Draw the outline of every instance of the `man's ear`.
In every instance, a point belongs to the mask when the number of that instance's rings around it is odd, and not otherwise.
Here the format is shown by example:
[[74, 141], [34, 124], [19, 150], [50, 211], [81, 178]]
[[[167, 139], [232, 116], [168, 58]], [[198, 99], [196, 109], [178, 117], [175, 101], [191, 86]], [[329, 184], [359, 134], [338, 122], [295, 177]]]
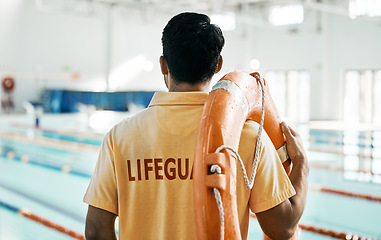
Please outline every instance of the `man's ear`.
[[222, 56], [220, 55], [218, 64], [217, 69], [215, 72], [215, 74], [219, 72], [222, 68], [223, 60]]
[[160, 56], [159, 60], [160, 64], [161, 71], [163, 75], [168, 75], [169, 71], [167, 62], [165, 58], [163, 57], [165, 56]]

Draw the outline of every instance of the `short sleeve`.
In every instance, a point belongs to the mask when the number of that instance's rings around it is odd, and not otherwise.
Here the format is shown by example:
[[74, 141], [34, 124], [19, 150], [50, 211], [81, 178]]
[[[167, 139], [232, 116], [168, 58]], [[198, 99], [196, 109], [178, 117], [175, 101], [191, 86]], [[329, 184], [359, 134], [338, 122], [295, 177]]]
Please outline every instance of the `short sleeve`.
[[296, 193], [286, 173], [274, 147], [266, 132], [263, 132], [260, 153], [260, 159], [258, 163], [253, 189], [251, 190], [250, 197], [250, 208], [252, 212], [256, 213], [264, 211], [276, 206], [291, 197]]
[[113, 144], [111, 132], [109, 132], [105, 137], [102, 144], [98, 159], [96, 166], [88, 187], [83, 199], [84, 202], [90, 205], [113, 213], [118, 215], [118, 199], [116, 178], [115, 169], [114, 159]]

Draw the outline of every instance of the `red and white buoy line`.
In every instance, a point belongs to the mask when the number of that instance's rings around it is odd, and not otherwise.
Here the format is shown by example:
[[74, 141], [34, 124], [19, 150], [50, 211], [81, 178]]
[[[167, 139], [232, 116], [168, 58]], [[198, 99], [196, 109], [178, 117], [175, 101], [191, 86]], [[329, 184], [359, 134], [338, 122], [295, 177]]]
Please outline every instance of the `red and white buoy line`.
[[100, 146], [98, 146], [87, 144], [69, 141], [51, 138], [46, 137], [42, 136], [30, 136], [26, 134], [14, 132], [0, 130], [0, 138], [23, 142], [48, 147], [56, 148], [65, 150], [78, 152], [95, 153], [99, 153]]
[[311, 168], [316, 169], [332, 171], [345, 173], [346, 172], [354, 172], [360, 174], [368, 174], [372, 176], [381, 176], [381, 172], [374, 172], [370, 170], [363, 169], [351, 170], [346, 169], [342, 166], [335, 165], [331, 163], [321, 163], [313, 162], [313, 161], [309, 163]]
[[309, 184], [309, 189], [311, 190], [329, 193], [346, 196], [349, 197], [358, 198], [366, 200], [381, 202], [381, 196], [377, 196], [368, 194], [356, 193], [353, 192], [340, 190], [331, 188], [325, 187], [319, 184]]
[[45, 132], [58, 134], [62, 135], [75, 137], [80, 138], [84, 136], [86, 136], [86, 138], [93, 139], [101, 140], [103, 139], [105, 134], [89, 130], [89, 131], [84, 130], [66, 129], [62, 129], [43, 127], [39, 126], [39, 127], [34, 126], [31, 124], [27, 124], [16, 122], [14, 122], [10, 125], [17, 128], [26, 129]]
[[[328, 193], [340, 195], [368, 200], [372, 201], [381, 202], [381, 196], [377, 196], [368, 194], [358, 193], [347, 191], [340, 190], [331, 188], [325, 187], [320, 184], [312, 183], [309, 184], [309, 189], [314, 191], [318, 191]], [[6, 154], [7, 158], [11, 160], [15, 158], [15, 153], [11, 151]], [[65, 165], [61, 170], [66, 173], [72, 172], [71, 171], [70, 167]], [[27, 158], [29, 157], [25, 155], [21, 157], [21, 161], [25, 163], [27, 163], [29, 158]], [[1, 148], [0, 150], [0, 157], [1, 155]], [[81, 175], [85, 175], [87, 174], [83, 174]]]
[[[14, 206], [4, 202], [0, 201], [0, 207], [3, 207], [11, 211], [19, 214], [45, 226], [67, 235], [75, 239], [83, 240], [85, 239], [84, 235], [68, 228], [45, 218], [38, 215], [32, 212], [25, 208], [18, 208]], [[364, 236], [360, 236], [356, 234], [346, 232], [342, 232], [323, 228], [305, 224], [298, 224], [299, 228], [303, 230], [308, 231], [322, 235], [332, 237], [337, 239], [350, 240], [380, 240], [378, 239]], [[255, 218], [255, 213], [250, 213], [251, 217]], [[377, 201], [381, 201], [379, 198]], [[370, 199], [366, 198], [369, 200], [374, 200]]]
[[27, 218], [33, 221], [43, 225], [49, 228], [57, 231], [61, 233], [69, 236], [75, 239], [81, 240], [85, 240], [85, 236], [84, 235], [66, 227], [62, 225], [40, 216], [36, 214], [25, 208], [19, 208], [15, 206], [9, 204], [2, 201], [0, 201], [0, 207], [3, 207], [11, 211]]
[[[353, 233], [337, 231], [319, 227], [314, 226], [300, 223], [299, 222], [298, 226], [300, 229], [318, 234], [338, 239], [347, 240], [381, 240], [379, 239], [366, 236], [361, 236]], [[250, 217], [255, 218], [256, 218], [255, 214], [251, 212], [250, 213]]]
[[[378, 239], [365, 236], [360, 236], [356, 234], [345, 232], [341, 232], [314, 226], [300, 223], [302, 224], [298, 225], [300, 229], [327, 236], [339, 239], [348, 240], [380, 240]], [[381, 196], [375, 196], [367, 194], [354, 193], [352, 192], [334, 189], [325, 187], [319, 184], [309, 184], [309, 188], [310, 190], [341, 195], [345, 196], [350, 197], [358, 198], [371, 201], [381, 202]], [[255, 213], [250, 213], [251, 217], [255, 218]]]

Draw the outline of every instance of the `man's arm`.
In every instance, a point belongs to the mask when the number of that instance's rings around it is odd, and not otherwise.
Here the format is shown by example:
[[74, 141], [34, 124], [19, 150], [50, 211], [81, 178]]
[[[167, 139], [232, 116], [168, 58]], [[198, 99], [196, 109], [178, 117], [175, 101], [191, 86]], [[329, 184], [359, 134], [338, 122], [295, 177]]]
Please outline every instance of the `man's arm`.
[[115, 220], [117, 216], [113, 213], [89, 205], [86, 219], [85, 234], [87, 240], [96, 240], [100, 239], [105, 240], [116, 240], [115, 229]]
[[283, 122], [281, 125], [283, 133], [286, 137], [287, 150], [290, 158], [293, 164], [289, 177], [296, 192], [296, 194], [280, 204], [268, 210], [256, 214], [259, 223], [262, 229], [267, 236], [274, 240], [279, 239], [287, 239], [291, 238], [297, 228], [297, 225], [301, 217], [304, 210], [307, 192], [308, 180], [307, 180], [309, 169], [308, 162], [305, 151], [302, 145], [302, 141], [299, 135], [291, 128]]

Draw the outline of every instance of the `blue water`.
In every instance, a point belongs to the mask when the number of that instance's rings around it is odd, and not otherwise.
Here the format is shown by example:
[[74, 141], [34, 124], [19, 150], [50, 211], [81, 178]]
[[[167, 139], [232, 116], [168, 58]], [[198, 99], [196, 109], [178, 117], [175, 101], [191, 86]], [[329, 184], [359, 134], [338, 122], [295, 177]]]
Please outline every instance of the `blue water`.
[[[79, 232], [83, 232], [87, 205], [82, 202], [82, 198], [95, 165], [97, 154], [70, 151], [33, 144], [13, 141], [8, 139], [0, 139], [0, 149], [2, 153], [0, 157], [0, 201], [4, 201], [18, 207], [26, 207], [33, 212], [59, 223]], [[371, 201], [315, 191], [311, 189], [309, 192], [305, 211], [301, 221], [303, 223], [338, 231], [357, 233], [363, 235], [381, 238], [381, 203]], [[6, 209], [0, 207], [0, 239], [71, 239], [71, 238], [33, 222]], [[353, 172], [350, 178], [346, 172], [341, 172], [312, 168], [310, 172], [309, 182], [327, 187], [359, 193], [381, 196], [381, 185], [370, 178], [353, 177]], [[311, 162], [323, 162], [332, 165], [342, 164], [346, 157], [339, 153], [325, 153], [309, 151], [308, 155]], [[324, 132], [320, 135], [316, 132], [311, 132], [315, 142], [311, 144], [334, 145], [340, 150], [342, 144], [333, 144], [332, 138], [340, 140], [338, 133]], [[261, 239], [262, 233], [256, 219], [251, 219], [248, 239]], [[304, 231], [300, 231], [300, 240], [311, 239], [331, 239], [324, 236]], [[82, 142], [77, 139], [70, 140], [56, 133], [52, 135], [47, 134], [43, 136], [67, 141]], [[364, 148], [372, 145], [374, 149], [378, 149], [378, 138], [373, 138], [373, 144], [364, 144]], [[61, 172], [62, 166], [70, 166], [72, 171], [68, 173]], [[15, 158], [11, 160], [7, 158], [7, 153], [11, 151], [15, 153]], [[20, 160], [25, 155], [29, 155], [29, 162], [25, 163]], [[381, 158], [376, 157], [372, 159], [374, 165]], [[326, 141], [316, 141], [316, 139], [329, 139]]]
[[[88, 179], [83, 177], [67, 174], [61, 172], [53, 171], [51, 169], [6, 159], [2, 157], [0, 159], [0, 201], [4, 201], [17, 207], [25, 207], [37, 214], [79, 232], [83, 232], [84, 228], [84, 222], [87, 205], [82, 203], [82, 197], [88, 183]], [[0, 239], [21, 239], [70, 239], [69, 237], [43, 226], [3, 208], [0, 208]]]
[[339, 147], [349, 146], [363, 148], [361, 149], [368, 148], [374, 149], [376, 148], [381, 149], [381, 131], [357, 131], [355, 130], [349, 131], [329, 130], [313, 129], [309, 129], [309, 136], [312, 141], [312, 145], [327, 145]]
[[33, 144], [26, 142], [22, 142], [6, 139], [0, 139], [0, 149], [3, 157], [7, 157], [6, 156], [8, 152], [12, 152], [15, 154], [14, 161], [22, 161], [23, 156], [27, 156], [30, 164], [39, 165], [50, 168], [60, 171], [65, 166], [70, 166], [71, 172], [89, 177], [91, 176], [96, 161], [97, 155], [97, 151], [93, 154], [82, 152], [76, 152], [60, 149], [49, 147], [45, 147], [38, 144]]
[[98, 146], [100, 146], [102, 142], [102, 138], [98, 139], [90, 138], [86, 137], [86, 134], [81, 134], [84, 136], [72, 136], [67, 134], [59, 133], [51, 130], [47, 130], [31, 127], [27, 127], [7, 126], [4, 128], [8, 131], [20, 133], [25, 134], [27, 134], [32, 131], [35, 136], [40, 136], [54, 139], [67, 141], [81, 143], [93, 145]]

